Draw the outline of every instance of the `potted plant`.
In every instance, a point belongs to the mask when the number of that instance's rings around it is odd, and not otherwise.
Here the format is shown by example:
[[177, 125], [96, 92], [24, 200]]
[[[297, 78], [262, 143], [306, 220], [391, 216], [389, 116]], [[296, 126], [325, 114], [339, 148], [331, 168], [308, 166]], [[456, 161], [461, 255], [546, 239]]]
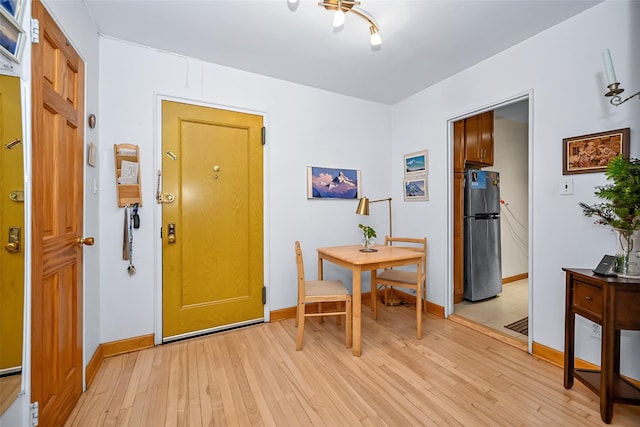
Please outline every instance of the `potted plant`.
[[596, 187], [595, 195], [606, 202], [589, 205], [582, 202], [578, 203], [587, 217], [597, 217], [596, 223], [610, 226], [616, 230], [618, 237], [618, 247], [616, 255], [616, 266], [614, 271], [622, 276], [640, 276], [640, 269], [634, 248], [634, 244], [640, 227], [640, 159], [626, 159], [620, 156], [610, 160], [605, 172], [606, 177], [611, 183], [604, 186]]
[[377, 237], [375, 230], [372, 227], [363, 225], [364, 224], [358, 224], [359, 228], [363, 231], [363, 243], [364, 249], [361, 249], [361, 251], [366, 252], [375, 252], [376, 250], [372, 248], [374, 244], [374, 238]]

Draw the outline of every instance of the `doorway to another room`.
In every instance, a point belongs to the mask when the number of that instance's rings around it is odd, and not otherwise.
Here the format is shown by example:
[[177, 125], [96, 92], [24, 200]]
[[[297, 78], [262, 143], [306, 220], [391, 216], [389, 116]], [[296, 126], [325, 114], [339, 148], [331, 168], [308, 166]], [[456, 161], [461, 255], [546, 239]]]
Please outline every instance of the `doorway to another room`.
[[[450, 319], [467, 325], [481, 332], [495, 337], [524, 350], [528, 351], [529, 315], [529, 130], [529, 101], [526, 97], [454, 123], [454, 282], [453, 309]], [[474, 170], [497, 172], [499, 183], [499, 249], [497, 255], [501, 265], [498, 277], [498, 289], [493, 296], [472, 301], [468, 291], [470, 273], [465, 270], [465, 256], [469, 256], [469, 236], [465, 236], [464, 228], [465, 172]], [[475, 153], [480, 153], [477, 157], [473, 157]]]

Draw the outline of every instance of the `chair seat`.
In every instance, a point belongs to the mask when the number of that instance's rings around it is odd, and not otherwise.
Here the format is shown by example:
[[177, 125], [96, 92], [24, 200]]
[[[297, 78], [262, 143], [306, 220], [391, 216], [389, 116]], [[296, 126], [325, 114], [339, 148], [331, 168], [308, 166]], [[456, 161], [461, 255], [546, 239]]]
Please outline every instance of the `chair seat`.
[[305, 281], [305, 296], [341, 295], [349, 295], [349, 293], [346, 289], [341, 281], [337, 280], [325, 280], [321, 281]]
[[407, 284], [411, 284], [416, 285], [416, 279], [417, 271], [407, 271], [392, 269], [387, 269], [376, 276], [378, 280], [390, 281]]

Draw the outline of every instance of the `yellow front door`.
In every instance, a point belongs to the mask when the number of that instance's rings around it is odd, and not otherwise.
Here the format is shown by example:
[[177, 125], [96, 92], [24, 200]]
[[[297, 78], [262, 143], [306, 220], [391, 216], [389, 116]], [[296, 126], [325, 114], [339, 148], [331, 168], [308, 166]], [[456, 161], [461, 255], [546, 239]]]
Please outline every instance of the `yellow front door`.
[[[0, 375], [20, 370], [22, 362], [23, 313], [24, 289], [24, 210], [23, 193], [18, 193], [24, 189], [23, 159], [23, 144], [16, 141], [22, 141], [22, 129], [20, 91], [20, 81], [19, 77], [0, 76], [0, 149], [0, 241], [2, 245], [0, 252]], [[15, 250], [9, 244], [11, 228], [19, 230], [19, 241]]]
[[264, 311], [262, 297], [263, 285], [263, 156], [261, 116], [167, 101], [162, 102], [162, 151], [163, 155], [162, 170], [163, 192], [174, 195], [174, 202], [163, 204], [162, 244], [163, 248], [163, 339], [262, 320]]

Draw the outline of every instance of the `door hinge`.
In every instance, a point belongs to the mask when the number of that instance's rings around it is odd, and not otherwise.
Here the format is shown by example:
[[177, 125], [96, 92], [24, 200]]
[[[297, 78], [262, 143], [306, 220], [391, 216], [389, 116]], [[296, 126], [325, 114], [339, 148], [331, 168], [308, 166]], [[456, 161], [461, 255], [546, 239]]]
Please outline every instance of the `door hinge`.
[[267, 290], [265, 286], [263, 286], [262, 291], [262, 301], [263, 305], [266, 304], [267, 298]]
[[39, 23], [38, 19], [31, 18], [31, 42], [35, 44], [39, 44]]
[[30, 426], [34, 427], [38, 425], [39, 421], [38, 419], [39, 417], [39, 405], [37, 401], [30, 404]]
[[266, 145], [266, 127], [262, 127], [262, 132], [261, 136], [262, 140], [262, 145]]

